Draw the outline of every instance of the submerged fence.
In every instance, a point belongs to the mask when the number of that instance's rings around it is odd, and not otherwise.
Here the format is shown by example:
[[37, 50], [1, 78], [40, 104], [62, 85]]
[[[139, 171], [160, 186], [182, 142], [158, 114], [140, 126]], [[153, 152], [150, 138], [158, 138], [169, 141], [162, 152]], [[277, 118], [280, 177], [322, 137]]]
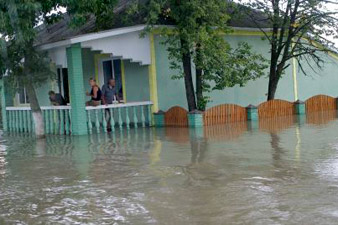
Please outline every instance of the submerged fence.
[[[164, 112], [164, 119], [163, 123], [159, 118], [154, 121], [160, 121], [160, 126], [173, 126], [186, 127], [191, 126], [195, 127], [196, 123], [200, 126], [205, 126], [225, 124], [236, 122], [241, 122], [249, 120], [259, 120], [260, 127], [267, 127], [271, 120], [276, 120], [278, 123], [278, 117], [289, 117], [289, 123], [293, 122], [292, 116], [296, 114], [307, 114], [310, 122], [313, 117], [311, 114], [317, 112], [337, 110], [337, 99], [329, 96], [322, 95], [318, 95], [308, 99], [306, 102], [291, 102], [277, 99], [265, 102], [256, 107], [251, 105], [247, 107], [231, 104], [224, 104], [212, 107], [204, 112], [194, 113], [190, 113], [184, 108], [176, 106], [171, 108], [166, 112]], [[157, 116], [160, 118], [161, 114], [156, 114], [155, 117]]]
[[203, 119], [204, 123], [206, 126], [210, 125], [223, 124], [235, 122], [245, 121], [247, 120], [247, 116], [246, 109], [243, 107], [237, 105], [231, 104], [224, 104], [222, 105], [216, 106], [209, 109], [204, 112]]

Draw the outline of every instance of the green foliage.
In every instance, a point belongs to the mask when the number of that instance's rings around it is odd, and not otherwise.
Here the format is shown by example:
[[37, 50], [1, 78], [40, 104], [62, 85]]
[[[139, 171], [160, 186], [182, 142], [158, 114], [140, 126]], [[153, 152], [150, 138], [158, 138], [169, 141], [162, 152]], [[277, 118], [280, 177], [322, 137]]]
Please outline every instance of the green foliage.
[[[250, 80], [254, 80], [264, 75], [264, 70], [269, 66], [265, 63], [265, 59], [260, 54], [256, 54], [251, 52], [251, 48], [248, 44], [243, 42], [244, 43], [240, 43], [236, 49], [230, 49], [224, 57], [220, 58], [221, 60], [215, 59], [220, 62], [213, 63], [215, 68], [211, 66], [212, 70], [207, 72], [209, 79], [215, 81], [215, 85], [213, 89], [222, 90], [227, 87], [233, 87], [236, 85], [243, 87]], [[223, 65], [218, 68], [217, 69], [217, 65]]]
[[[215, 89], [221, 90], [227, 87], [232, 87], [236, 85], [244, 86], [247, 81], [258, 78], [264, 74], [264, 70], [267, 66], [263, 57], [258, 54], [252, 53], [250, 45], [241, 42], [234, 50], [224, 38], [224, 36], [232, 31], [227, 25], [229, 18], [228, 9], [235, 6], [228, 1], [210, 0], [206, 1], [202, 0], [178, 1], [179, 0], [150, 0], [147, 20], [148, 30], [157, 29], [166, 37], [164, 43], [169, 53], [170, 65], [171, 69], [179, 72], [172, 76], [175, 80], [185, 76], [182, 66], [182, 55], [189, 52], [197, 70], [202, 70], [202, 75], [200, 79], [201, 88], [196, 88], [198, 104], [198, 109], [204, 109], [209, 98], [202, 95]], [[159, 24], [171, 24], [176, 26], [157, 26]], [[185, 45], [180, 41], [184, 40]]]
[[59, 6], [67, 7], [67, 11], [72, 17], [72, 26], [77, 27], [82, 25], [87, 22], [90, 17], [95, 16], [96, 20], [96, 29], [98, 30], [107, 29], [111, 28], [113, 23], [115, 19], [115, 15], [114, 10], [119, 1], [117, 0], [58, 0]]
[[[269, 42], [271, 54], [270, 59], [270, 76], [268, 99], [273, 99], [277, 88], [278, 82], [284, 73], [285, 69], [290, 65], [290, 59], [296, 59], [300, 68], [305, 75], [306, 73], [302, 66], [306, 64], [316, 72], [315, 68], [321, 68], [325, 64], [321, 53], [332, 53], [337, 52], [337, 48], [332, 40], [338, 37], [338, 2], [329, 0], [250, 0], [246, 5], [257, 10], [243, 10], [247, 15], [265, 35], [265, 39]], [[268, 23], [272, 30], [269, 32], [264, 28]], [[263, 25], [261, 21], [267, 21]]]
[[89, 17], [95, 15], [98, 29], [103, 29], [111, 25], [114, 16], [113, 9], [119, 0], [0, 0], [0, 48], [1, 52], [0, 57], [0, 66], [1, 76], [5, 74], [9, 75], [12, 84], [16, 87], [23, 85], [27, 82], [32, 82], [36, 87], [48, 80], [55, 78], [55, 69], [52, 65], [46, 53], [37, 50], [34, 45], [38, 30], [37, 27], [43, 22], [47, 24], [57, 21], [63, 16], [58, 7], [67, 7], [67, 11], [72, 17], [72, 26], [79, 26], [85, 23]]
[[0, 41], [1, 53], [0, 65], [1, 71], [1, 77], [5, 74], [9, 75], [9, 79], [14, 88], [25, 85], [27, 83], [33, 83], [36, 87], [55, 76], [55, 75], [49, 59], [46, 53], [37, 51], [34, 47], [34, 42], [36, 37], [37, 31], [35, 27], [45, 18], [46, 18], [49, 11], [55, 8], [55, 6], [52, 7], [51, 1], [42, 1], [32, 0], [28, 1], [0, 0], [0, 31], [1, 37]]

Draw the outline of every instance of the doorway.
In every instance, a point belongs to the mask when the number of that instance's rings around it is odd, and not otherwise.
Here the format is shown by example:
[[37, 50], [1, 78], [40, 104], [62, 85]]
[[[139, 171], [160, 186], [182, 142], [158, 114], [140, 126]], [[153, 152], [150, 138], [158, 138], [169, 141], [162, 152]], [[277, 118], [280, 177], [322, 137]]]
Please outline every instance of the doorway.
[[57, 67], [57, 86], [58, 90], [57, 90], [64, 98], [67, 104], [68, 103], [70, 102], [69, 93], [69, 89], [68, 74], [68, 70], [67, 68], [63, 68], [59, 67], [58, 69]]

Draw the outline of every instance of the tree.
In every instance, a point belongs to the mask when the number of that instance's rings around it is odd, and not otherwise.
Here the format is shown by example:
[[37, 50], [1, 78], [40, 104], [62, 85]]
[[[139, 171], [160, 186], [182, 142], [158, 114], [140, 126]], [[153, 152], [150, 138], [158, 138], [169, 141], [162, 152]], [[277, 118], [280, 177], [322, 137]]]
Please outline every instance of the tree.
[[104, 21], [110, 22], [113, 17], [113, 9], [118, 2], [117, 0], [27, 0], [0, 0], [0, 46], [1, 50], [0, 59], [0, 65], [1, 77], [6, 73], [10, 82], [15, 90], [19, 87], [25, 87], [32, 111], [36, 135], [38, 137], [44, 137], [44, 124], [41, 110], [36, 93], [36, 88], [49, 79], [55, 79], [55, 70], [46, 52], [38, 51], [35, 47], [35, 40], [38, 32], [37, 27], [43, 22], [47, 25], [57, 21], [62, 18], [62, 14], [58, 9], [61, 7], [67, 7], [67, 13], [72, 15], [72, 26], [77, 26], [81, 25], [91, 16], [96, 16], [96, 22], [99, 24], [98, 29], [108, 26]]
[[[249, 80], [255, 79], [263, 75], [263, 71], [266, 67], [263, 57], [257, 54], [252, 53], [249, 45], [245, 43], [240, 43], [234, 50], [230, 45], [223, 37], [233, 31], [228, 27], [229, 8], [234, 6], [226, 1], [214, 0], [191, 0], [187, 1], [173, 0], [150, 0], [146, 20], [148, 27], [148, 31], [154, 28], [160, 30], [160, 33], [166, 37], [164, 43], [169, 53], [169, 57], [172, 69], [179, 72], [172, 77], [177, 78], [184, 78], [185, 84], [186, 95], [189, 111], [197, 109], [201, 110], [205, 110], [206, 105], [209, 100], [208, 96], [203, 95], [215, 89], [221, 90], [227, 87], [232, 87], [237, 84], [242, 86]], [[192, 61], [195, 65], [196, 83], [194, 88], [192, 76]], [[155, 26], [163, 24], [175, 26]], [[141, 11], [139, 6], [138, 10]]]
[[32, 111], [36, 134], [37, 138], [44, 137], [44, 127], [42, 114], [35, 91], [35, 88], [53, 76], [53, 69], [49, 59], [45, 53], [37, 51], [34, 47], [34, 42], [37, 32], [35, 28], [41, 21], [54, 7], [47, 7], [49, 2], [47, 1], [18, 1], [10, 0], [8, 1], [0, 0], [0, 18], [1, 50], [1, 65], [2, 76], [6, 71], [10, 83], [15, 90], [20, 87], [25, 87]]
[[[307, 74], [304, 68], [304, 64], [309, 65], [311, 69], [319, 68], [321, 69], [324, 62], [321, 53], [326, 54], [337, 51], [331, 39], [337, 37], [338, 27], [338, 22], [337, 11], [329, 10], [338, 6], [337, 1], [325, 0], [252, 0], [246, 5], [259, 11], [246, 10], [246, 12], [252, 20], [264, 34], [265, 38], [270, 43], [270, 64], [268, 94], [268, 100], [274, 99], [279, 81], [290, 64], [290, 59], [296, 59], [301, 70], [305, 75]], [[258, 12], [262, 12], [265, 16], [264, 20], [271, 24], [272, 30], [268, 31], [260, 26], [262, 19], [257, 17]]]

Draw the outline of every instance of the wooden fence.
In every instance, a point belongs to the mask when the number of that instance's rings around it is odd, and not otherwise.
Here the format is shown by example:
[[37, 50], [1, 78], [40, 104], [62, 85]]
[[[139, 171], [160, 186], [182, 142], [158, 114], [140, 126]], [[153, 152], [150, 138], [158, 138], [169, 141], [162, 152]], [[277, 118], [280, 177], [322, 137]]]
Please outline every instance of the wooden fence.
[[246, 109], [243, 107], [237, 105], [231, 104], [225, 104], [217, 106], [216, 106], [209, 109], [205, 111], [203, 119], [204, 119], [204, 125], [208, 126], [209, 125], [225, 124], [229, 123], [245, 121], [247, 120], [247, 116]]
[[306, 112], [308, 113], [322, 111], [336, 110], [337, 108], [336, 98], [324, 95], [318, 95], [310, 98], [305, 102], [306, 106]]
[[282, 100], [272, 100], [263, 103], [258, 106], [258, 111], [259, 117], [260, 119], [265, 118], [279, 117], [288, 116], [295, 114], [295, 111], [294, 104], [290, 102]]
[[171, 108], [165, 113], [164, 119], [165, 117], [165, 125], [168, 126], [172, 126], [187, 127], [188, 125], [188, 111], [182, 107], [176, 106]]

